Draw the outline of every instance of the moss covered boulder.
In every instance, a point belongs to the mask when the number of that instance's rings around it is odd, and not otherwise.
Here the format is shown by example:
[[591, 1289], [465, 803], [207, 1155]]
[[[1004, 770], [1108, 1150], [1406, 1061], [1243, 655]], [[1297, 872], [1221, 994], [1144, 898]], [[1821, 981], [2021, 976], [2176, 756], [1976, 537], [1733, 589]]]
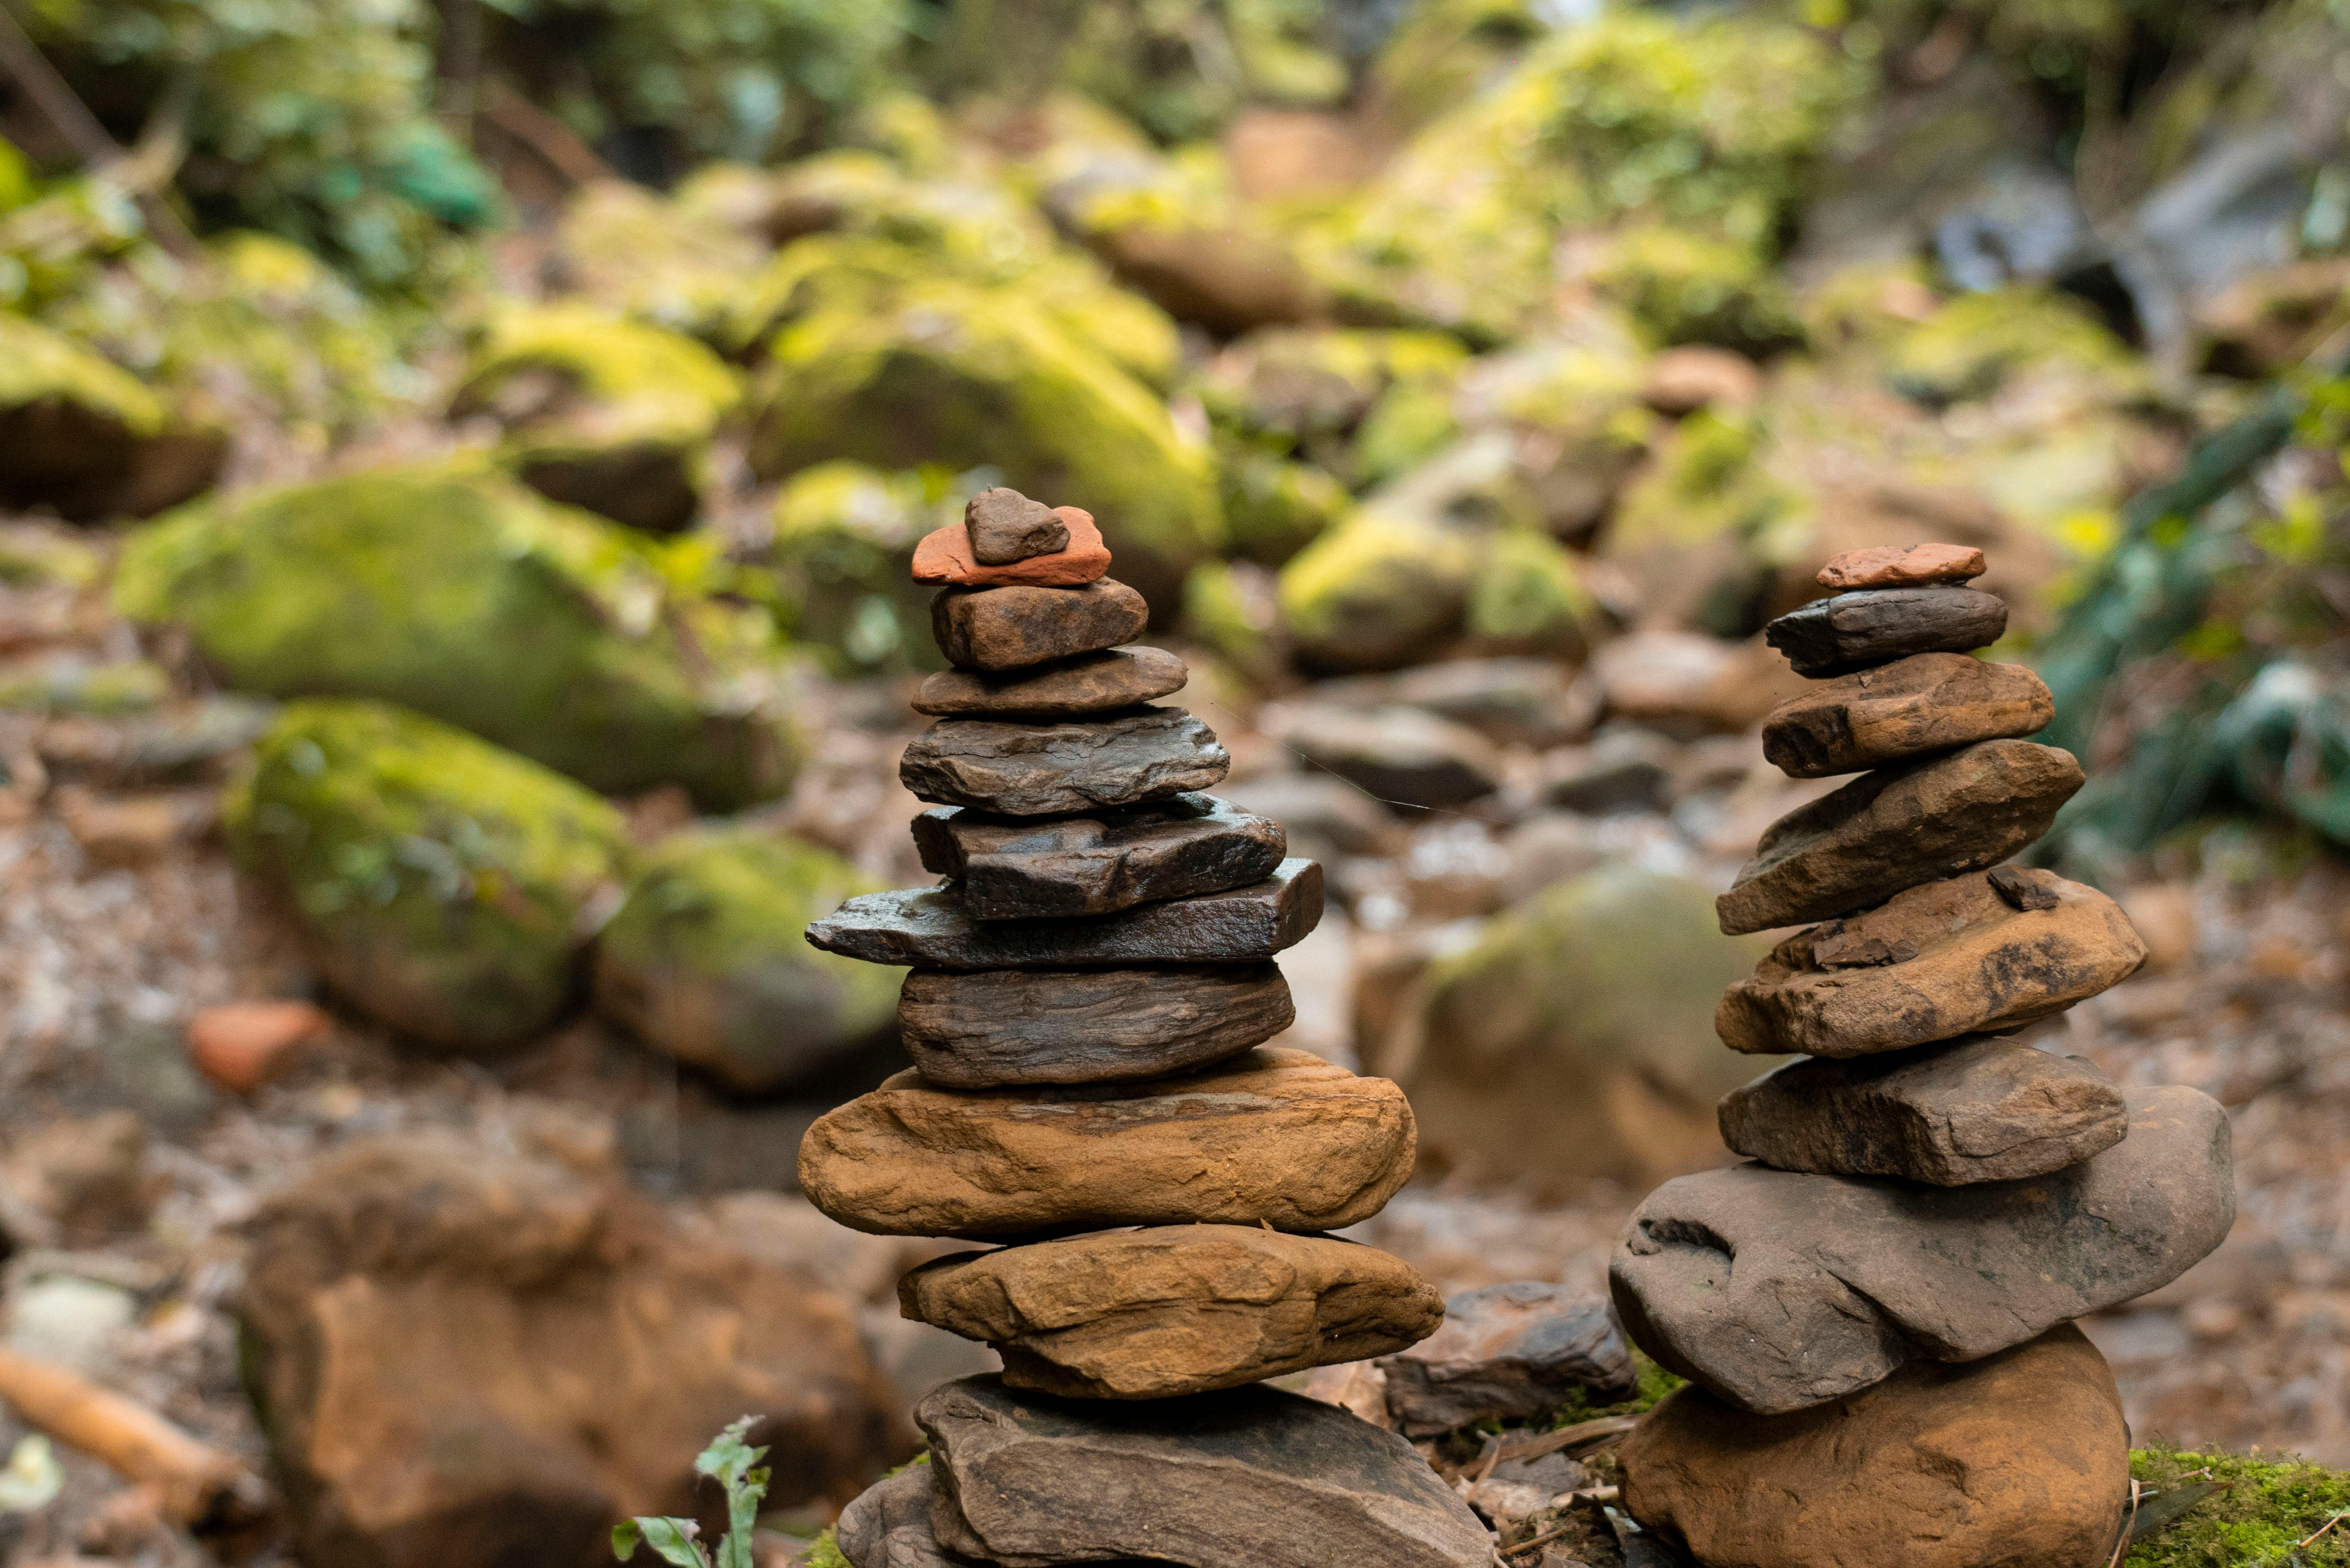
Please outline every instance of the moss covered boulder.
[[804, 940], [805, 927], [852, 897], [881, 888], [824, 849], [751, 829], [723, 829], [679, 834], [647, 853], [624, 902], [598, 940], [595, 971], [596, 1005], [660, 1050], [706, 1071], [735, 1090], [766, 1092], [788, 1088], [889, 1034], [903, 972], [817, 951]]
[[497, 1050], [544, 1030], [574, 994], [580, 952], [598, 918], [618, 895], [625, 841], [620, 815], [606, 802], [559, 774], [448, 726], [385, 703], [316, 699], [289, 704], [257, 747], [252, 773], [229, 794], [225, 822], [237, 861], [288, 914], [311, 962], [348, 1003], [410, 1036], [454, 1052]]
[[120, 612], [140, 623], [180, 626], [231, 687], [282, 697], [348, 694], [394, 701], [466, 729], [612, 794], [678, 782], [709, 808], [729, 808], [781, 794], [797, 763], [796, 743], [775, 706], [774, 629], [768, 615], [701, 592], [686, 556], [494, 476], [432, 467], [384, 470], [189, 508], [131, 535], [118, 566], [114, 595]]
[[161, 398], [118, 366], [74, 341], [16, 314], [0, 310], [0, 510], [47, 508], [72, 521], [95, 521], [120, 515], [147, 516], [210, 488], [228, 453], [225, 431], [180, 419]]
[[858, 463], [835, 461], [800, 470], [781, 486], [775, 506], [771, 558], [791, 605], [795, 638], [822, 650], [845, 675], [944, 668], [931, 635], [929, 606], [937, 590], [911, 580], [912, 551], [923, 534], [962, 516], [960, 504], [939, 471], [885, 472]]
[[1336, 670], [1369, 670], [1399, 668], [1433, 653], [1459, 627], [1478, 563], [1471, 541], [1440, 524], [1374, 505], [1361, 508], [1289, 562], [1279, 575], [1279, 601], [1284, 626], [1301, 657], [1316, 667]]
[[670, 533], [690, 525], [698, 509], [709, 441], [738, 396], [734, 374], [711, 349], [689, 337], [577, 303], [514, 309], [496, 317], [452, 405], [452, 418], [483, 416], [495, 421], [504, 433], [500, 455], [525, 483], [553, 500], [588, 508], [631, 527]]

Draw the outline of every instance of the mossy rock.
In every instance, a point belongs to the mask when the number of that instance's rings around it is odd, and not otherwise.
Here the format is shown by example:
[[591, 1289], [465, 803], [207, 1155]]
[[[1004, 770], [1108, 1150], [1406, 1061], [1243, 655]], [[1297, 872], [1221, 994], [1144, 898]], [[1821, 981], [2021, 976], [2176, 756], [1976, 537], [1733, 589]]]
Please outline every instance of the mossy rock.
[[[1185, 583], [1182, 624], [1183, 635], [1211, 651], [1222, 665], [1245, 680], [1263, 686], [1272, 685], [1286, 672], [1288, 649], [1282, 629], [1276, 586], [1271, 575], [1253, 564], [1211, 561], [1194, 568]], [[1196, 665], [1191, 673], [1194, 683], [1207, 679]]]
[[1368, 504], [1289, 561], [1279, 576], [1281, 620], [1302, 659], [1317, 667], [1336, 670], [1371, 670], [1399, 668], [1431, 654], [1459, 628], [1477, 564], [1472, 544], [1455, 530]]
[[2165, 1494], [2211, 1482], [2217, 1486], [2162, 1529], [2134, 1544], [2125, 1560], [2125, 1568], [2283, 1568], [2297, 1562], [2305, 1568], [2350, 1568], [2350, 1517], [2325, 1527], [2350, 1509], [2350, 1474], [2288, 1456], [2263, 1458], [2208, 1451], [2188, 1451], [2156, 1444], [2131, 1453], [2132, 1475], [2156, 1491], [2143, 1507], [2160, 1507]]
[[733, 1089], [762, 1094], [789, 1088], [889, 1034], [903, 971], [817, 951], [805, 941], [805, 928], [850, 898], [882, 887], [823, 849], [751, 828], [693, 831], [668, 838], [644, 856], [627, 898], [599, 938], [595, 966], [596, 1005], [664, 1053], [708, 1072]]
[[795, 607], [794, 633], [798, 641], [824, 649], [842, 674], [930, 670], [945, 667], [933, 640], [928, 607], [938, 590], [911, 580], [912, 549], [925, 533], [961, 515], [941, 472], [886, 472], [849, 462], [827, 462], [800, 470], [782, 485], [775, 505], [772, 557]]
[[1348, 447], [1357, 430], [1383, 400], [1399, 392], [1426, 390], [1447, 400], [1468, 358], [1459, 342], [1447, 335], [1422, 331], [1307, 327], [1266, 329], [1236, 341], [1197, 379], [1194, 389], [1214, 426], [1264, 448], [1305, 458], [1350, 480], [1358, 480]]
[[162, 399], [117, 365], [73, 340], [17, 314], [0, 310], [0, 508], [20, 511], [47, 506], [70, 521], [96, 521], [120, 515], [144, 516], [174, 505], [212, 486], [227, 454], [225, 431], [178, 419]]
[[232, 687], [276, 696], [350, 695], [397, 702], [466, 729], [612, 794], [678, 782], [711, 809], [731, 808], [781, 794], [797, 763], [796, 742], [775, 708], [771, 684], [777, 649], [766, 613], [712, 597], [686, 572], [691, 557], [494, 475], [427, 467], [381, 470], [187, 509], [131, 534], [118, 566], [113, 597], [119, 612], [140, 623], [181, 625]]
[[1471, 649], [1482, 655], [1541, 654], [1580, 659], [1596, 639], [1600, 617], [1597, 603], [1585, 585], [1575, 556], [1543, 532], [1532, 527], [1503, 528], [1482, 547], [1464, 610], [1462, 628]]
[[1115, 556], [1114, 574], [1171, 611], [1185, 571], [1221, 548], [1223, 532], [1209, 452], [1180, 434], [1166, 407], [1150, 390], [1015, 289], [940, 280], [908, 290], [889, 310], [821, 309], [777, 334], [750, 455], [762, 476], [781, 477], [826, 460], [847, 459], [897, 471], [936, 462], [956, 471], [992, 466], [1004, 483], [1051, 504], [1073, 504], [1094, 514]]
[[655, 532], [674, 532], [690, 525], [697, 511], [709, 441], [740, 394], [734, 374], [708, 347], [682, 335], [615, 316], [592, 306], [570, 303], [511, 309], [495, 316], [450, 410], [452, 417], [488, 416], [504, 430], [500, 457], [526, 483], [552, 500], [594, 511], [627, 525]]
[[1281, 566], [1340, 521], [1355, 503], [1337, 477], [1315, 464], [1274, 456], [1243, 441], [1220, 441], [1220, 493], [1232, 554], [1271, 567]]
[[1576, 324], [1575, 335], [1544, 336], [1473, 361], [1461, 379], [1451, 408], [1462, 427], [1487, 438], [1504, 431], [1515, 448], [1511, 465], [1540, 524], [1562, 539], [1582, 542], [1612, 508], [1621, 487], [1648, 454], [1660, 423], [1641, 401], [1648, 360], [1628, 323], [1596, 308]]
[[2119, 396], [2143, 390], [2150, 385], [2143, 362], [2095, 318], [2085, 306], [2043, 289], [2015, 287], [1953, 298], [1892, 340], [1887, 356], [1886, 375], [1898, 391], [1933, 407], [1989, 397], [2012, 377], [2046, 368], [2108, 381]]
[[384, 703], [315, 699], [288, 705], [256, 749], [252, 772], [229, 793], [225, 822], [237, 861], [284, 906], [317, 970], [356, 1008], [419, 1040], [456, 1052], [496, 1051], [543, 1031], [574, 995], [581, 948], [596, 909], [617, 892], [626, 844], [622, 820], [609, 804], [562, 776], [452, 727]]
[[1604, 296], [1620, 304], [1661, 345], [1710, 344], [1752, 355], [1764, 354], [1799, 343], [1802, 333], [1791, 302], [1766, 257], [1756, 246], [1662, 225], [1640, 225], [1612, 234], [1590, 278]]
[[1640, 590], [1640, 604], [1680, 625], [1699, 627], [1724, 637], [1741, 637], [1756, 628], [1783, 533], [1807, 528], [1810, 499], [1783, 482], [1768, 461], [1771, 431], [1759, 416], [1700, 411], [1681, 421], [1659, 445], [1655, 463], [1626, 489], [1603, 540], [1601, 557], [1627, 574]]
[[581, 298], [611, 311], [715, 343], [723, 341], [734, 302], [767, 260], [768, 245], [717, 201], [693, 201], [695, 182], [690, 180], [672, 200], [625, 181], [610, 180], [587, 183], [571, 198], [557, 225], [556, 244], [568, 282]]

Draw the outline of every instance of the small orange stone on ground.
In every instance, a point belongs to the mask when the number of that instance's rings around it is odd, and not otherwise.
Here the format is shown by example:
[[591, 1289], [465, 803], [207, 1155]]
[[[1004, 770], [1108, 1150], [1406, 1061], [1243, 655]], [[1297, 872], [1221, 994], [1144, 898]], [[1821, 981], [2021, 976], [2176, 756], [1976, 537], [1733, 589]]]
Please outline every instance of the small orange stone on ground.
[[926, 535], [918, 544], [912, 560], [912, 576], [915, 582], [983, 586], [1021, 585], [1074, 587], [1095, 581], [1106, 574], [1112, 557], [1090, 513], [1066, 506], [1053, 509], [1069, 531], [1069, 543], [1064, 550], [1001, 566], [980, 566], [973, 557], [968, 530], [962, 523], [951, 524]]
[[189, 1050], [194, 1065], [213, 1085], [231, 1093], [244, 1095], [258, 1087], [293, 1048], [327, 1032], [332, 1023], [328, 1014], [310, 1002], [296, 1001], [233, 1002], [199, 1011], [188, 1023]]
[[1945, 544], [1924, 544], [1908, 547], [1882, 546], [1843, 553], [1830, 559], [1815, 576], [1819, 586], [1836, 590], [1902, 587], [1963, 581], [1981, 576], [1987, 567], [1981, 549]]

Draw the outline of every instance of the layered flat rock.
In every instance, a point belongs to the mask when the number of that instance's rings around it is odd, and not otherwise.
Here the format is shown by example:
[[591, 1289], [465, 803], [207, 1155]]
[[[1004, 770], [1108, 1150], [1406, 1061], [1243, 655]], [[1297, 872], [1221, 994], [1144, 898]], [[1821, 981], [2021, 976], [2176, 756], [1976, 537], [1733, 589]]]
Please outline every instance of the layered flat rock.
[[925, 1080], [942, 1087], [968, 1089], [1037, 1084], [1131, 1082], [1192, 1071], [1271, 1040], [1295, 1021], [1288, 983], [1274, 963], [1114, 970], [1000, 970], [969, 973], [920, 970], [907, 976], [897, 1014], [903, 1045]]
[[954, 888], [900, 889], [851, 898], [833, 914], [808, 926], [806, 938], [817, 948], [871, 962], [906, 967], [953, 970], [1128, 967], [1156, 964], [1244, 963], [1264, 961], [1298, 941], [1319, 923], [1324, 899], [1323, 876], [1318, 863], [1291, 857], [1263, 882], [1232, 891], [1139, 905], [1104, 917], [983, 922], [972, 916]]
[[1602, 1405], [1630, 1398], [1636, 1388], [1631, 1356], [1606, 1298], [1565, 1285], [1519, 1280], [1461, 1293], [1444, 1302], [1443, 1325], [1416, 1345], [1381, 1360], [1388, 1409], [1398, 1428], [1411, 1437], [1433, 1436], [1485, 1419], [1522, 1419], [1555, 1409], [1581, 1394]]
[[1006, 1568], [1035, 1568], [1128, 1556], [1201, 1568], [1329, 1568], [1334, 1563], [1381, 1568], [1492, 1568], [1493, 1542], [1476, 1517], [1404, 1439], [1331, 1406], [1260, 1385], [1147, 1404], [1066, 1400], [1014, 1390], [993, 1376], [960, 1379], [938, 1388], [915, 1407], [915, 1420], [931, 1443], [937, 1480], [932, 1526], [942, 1545]]
[[1126, 644], [1144, 633], [1149, 611], [1140, 593], [1126, 585], [1106, 577], [1076, 587], [1029, 587], [944, 589], [933, 597], [931, 611], [933, 639], [949, 661], [958, 667], [993, 671], [1017, 670]]
[[937, 1259], [904, 1276], [899, 1293], [902, 1315], [993, 1345], [1003, 1356], [1004, 1384], [1072, 1398], [1157, 1399], [1226, 1388], [1313, 1367], [1357, 1361], [1403, 1349], [1436, 1331], [1447, 1310], [1438, 1292], [1400, 1259], [1358, 1243], [1229, 1225], [1187, 1225], [1103, 1233]]
[[1771, 622], [1764, 632], [1768, 645], [1785, 654], [1796, 673], [1808, 678], [1837, 676], [1926, 651], [1964, 652], [1995, 643], [2005, 631], [2008, 612], [2004, 601], [1991, 594], [1955, 585], [1863, 589], [1815, 600]]
[[1898, 1177], [1943, 1187], [2040, 1177], [2075, 1165], [2122, 1140], [2129, 1119], [2121, 1091], [2084, 1061], [2042, 1052], [2013, 1040], [1986, 1036], [1854, 1060], [1801, 1057], [1725, 1096], [1719, 1107], [1722, 1137], [1729, 1147], [1784, 1171]]
[[1106, 914], [1145, 902], [1222, 891], [1262, 882], [1285, 856], [1286, 835], [1278, 824], [1210, 796], [1188, 793], [1167, 801], [1090, 815], [1042, 821], [1005, 818], [951, 806], [924, 813], [914, 820], [913, 836], [925, 869], [960, 878], [965, 905], [974, 917], [986, 920]]
[[1107, 649], [1001, 674], [960, 669], [936, 672], [925, 678], [912, 704], [917, 711], [937, 717], [973, 716], [1003, 719], [1054, 720], [1134, 707], [1182, 689], [1189, 672], [1180, 657], [1150, 646]]
[[2067, 1324], [1994, 1356], [1962, 1366], [1912, 1363], [1876, 1386], [1794, 1416], [1761, 1417], [1740, 1411], [1699, 1388], [1680, 1389], [1657, 1407], [1618, 1449], [1624, 1505], [1641, 1524], [1713, 1568], [2046, 1568], [2108, 1563], [2130, 1494], [2128, 1431], [2111, 1369], [2078, 1329]]
[[948, 1552], [937, 1544], [930, 1525], [936, 1481], [930, 1465], [910, 1465], [868, 1488], [842, 1510], [834, 1532], [837, 1548], [852, 1568], [982, 1568], [971, 1559]]
[[1780, 703], [1766, 719], [1762, 732], [1764, 757], [1794, 778], [1814, 778], [1860, 771], [1988, 740], [2028, 736], [2054, 720], [2054, 701], [2044, 683], [2025, 666], [1986, 661], [1961, 653], [1921, 653], [1822, 683]]
[[1213, 786], [1230, 767], [1230, 757], [1209, 727], [1181, 709], [1149, 708], [1097, 721], [1028, 724], [978, 719], [941, 719], [908, 745], [899, 763], [899, 779], [918, 798], [937, 804], [971, 806], [1008, 815], [1046, 815], [1130, 805]]
[[1452, 807], [1493, 793], [1501, 780], [1501, 757], [1494, 745], [1474, 729], [1413, 707], [1388, 706], [1365, 711], [1310, 701], [1265, 717], [1266, 731], [1312, 765], [1331, 773], [1388, 804], [1423, 808]]
[[967, 502], [964, 520], [973, 562], [980, 566], [1007, 566], [1035, 557], [1062, 553], [1072, 541], [1067, 524], [1055, 510], [1012, 489], [999, 486], [980, 492]]
[[917, 583], [986, 587], [1014, 586], [1077, 586], [1102, 578], [1112, 559], [1091, 514], [1080, 509], [1066, 506], [1053, 509], [1053, 516], [1066, 527], [1068, 537], [1063, 549], [999, 564], [983, 564], [975, 558], [972, 535], [965, 524], [950, 524], [925, 535], [915, 546], [910, 573]]
[[1789, 1173], [1752, 1163], [1677, 1179], [1650, 1193], [1635, 1214], [1611, 1261], [1611, 1293], [1628, 1334], [1656, 1360], [1742, 1408], [1769, 1415], [1806, 1408], [1873, 1385], [1909, 1360], [1972, 1361], [2022, 1343], [2054, 1325], [2126, 1302], [2170, 1282], [2220, 1244], [2235, 1215], [2228, 1119], [2218, 1103], [2189, 1087], [2128, 1091], [2128, 1136], [2087, 1161], [2032, 1179], [1944, 1189], [1879, 1179]]
[[[2125, 912], [2107, 896], [2043, 869], [2003, 867], [1908, 888], [1875, 909], [1807, 929], [1779, 944], [1749, 977], [1728, 988], [1716, 1012], [1716, 1032], [1733, 1050], [1767, 1054], [1799, 1053], [1839, 1058], [1901, 1049], [1975, 1033], [2011, 1030], [2057, 1012], [2119, 983], [2141, 967], [2147, 950]], [[2011, 898], [2000, 884], [2023, 890]]]
[[1138, 1225], [1231, 1223], [1306, 1232], [1341, 1228], [1374, 1215], [1410, 1174], [1416, 1146], [1414, 1120], [1401, 1092], [1389, 1081], [1357, 1076], [1302, 1051], [1265, 1047], [1196, 1075], [1135, 1085], [946, 1092], [909, 1071], [816, 1120], [801, 1143], [800, 1186], [816, 1205], [842, 1224], [873, 1233], [997, 1239]]
[[1926, 544], [1911, 546], [1880, 546], [1846, 552], [1831, 558], [1814, 576], [1818, 585], [1835, 591], [1920, 586], [1967, 581], [1982, 575], [1988, 567], [1984, 554], [1980, 548], [1942, 544]]
[[1956, 753], [1872, 772], [1780, 819], [1764, 832], [1731, 888], [1716, 901], [1722, 931], [1736, 934], [1825, 920], [1880, 903], [1912, 886], [1992, 866], [2043, 836], [2059, 807], [2085, 784], [2085, 774], [2070, 753], [2011, 738], [1981, 742]]

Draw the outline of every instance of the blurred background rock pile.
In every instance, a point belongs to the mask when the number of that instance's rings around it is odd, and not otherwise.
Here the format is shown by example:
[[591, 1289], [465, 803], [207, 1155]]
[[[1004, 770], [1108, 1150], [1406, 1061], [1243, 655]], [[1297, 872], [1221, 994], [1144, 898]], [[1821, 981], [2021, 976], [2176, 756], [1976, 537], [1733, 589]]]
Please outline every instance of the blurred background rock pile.
[[687, 1508], [693, 1449], [744, 1410], [767, 1411], [780, 1521], [811, 1531], [912, 1446], [911, 1402], [976, 1353], [896, 1314], [895, 1281], [929, 1245], [842, 1232], [791, 1191], [801, 1129], [897, 1068], [895, 972], [812, 950], [800, 930], [851, 896], [920, 880], [896, 769], [919, 677], [941, 668], [913, 545], [997, 483], [1091, 511], [1233, 763], [1224, 793], [1328, 870], [1331, 913], [1284, 961], [1298, 1019], [1278, 1042], [1402, 1084], [1419, 1118], [1419, 1179], [1358, 1234], [1451, 1291], [1534, 1279], [1592, 1293], [1638, 1191], [1723, 1158], [1714, 1102], [1753, 1073], [1714, 1039], [1714, 1002], [1772, 944], [1718, 934], [1711, 907], [1763, 826], [1831, 787], [1766, 764], [1757, 725], [1799, 682], [1759, 635], [1840, 551], [1931, 539], [1985, 548], [2012, 619], [1993, 656], [2034, 667], [2089, 777], [2033, 857], [2117, 898], [2152, 953], [2140, 980], [2033, 1028], [2123, 1085], [2190, 1084], [2230, 1112], [2242, 1212], [2217, 1254], [2156, 1294], [2087, 1321], [2139, 1436], [2350, 1460], [2350, 8], [2328, 0], [1758, 0], [1712, 6], [1462, 0], [0, 0], [0, 1350], [88, 1376], [200, 1438], [212, 1460], [138, 1487], [68, 1444], [0, 1473], [0, 1548], [20, 1562], [580, 1563], [612, 1516]]

